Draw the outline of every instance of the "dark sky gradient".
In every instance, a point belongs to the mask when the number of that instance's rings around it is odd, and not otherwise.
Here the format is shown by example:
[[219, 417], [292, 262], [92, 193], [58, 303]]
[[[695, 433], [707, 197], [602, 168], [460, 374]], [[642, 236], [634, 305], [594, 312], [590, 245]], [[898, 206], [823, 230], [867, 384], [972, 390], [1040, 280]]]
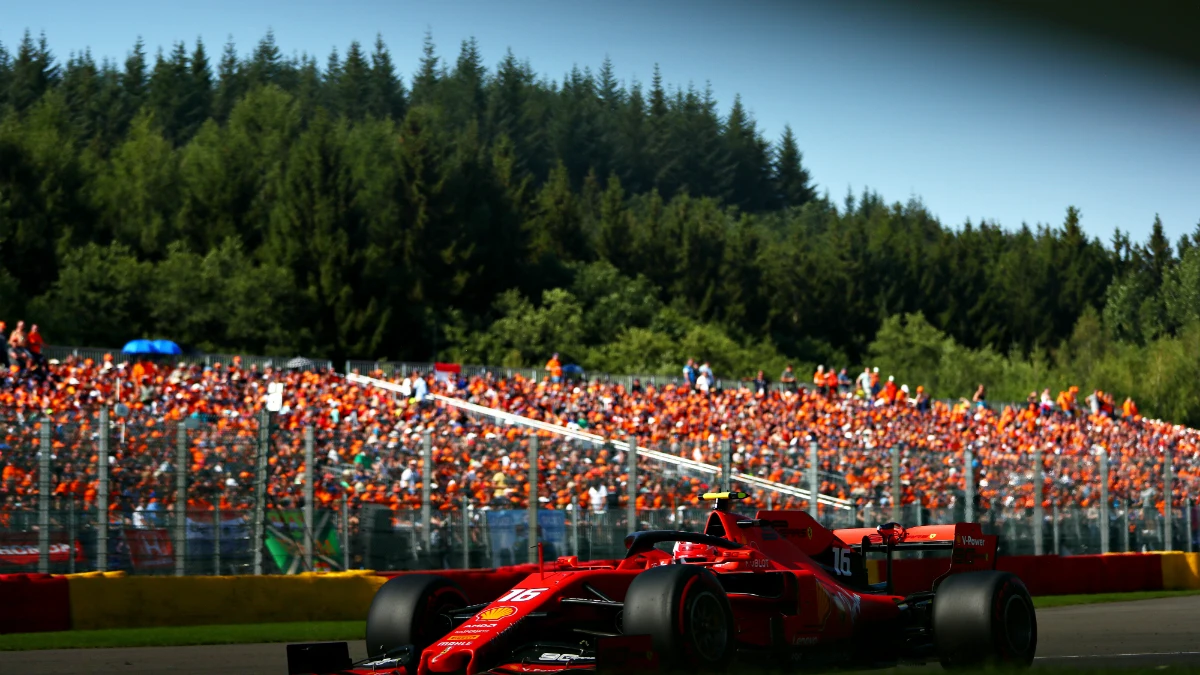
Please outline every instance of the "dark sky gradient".
[[1171, 62], [1053, 24], [1013, 19], [989, 4], [926, 2], [807, 3], [783, 0], [562, 2], [558, 0], [446, 0], [434, 3], [391, 0], [346, 0], [336, 3], [307, 0], [217, 0], [199, 4], [122, 0], [105, 3], [62, 0], [51, 5], [25, 3], [6, 9], [0, 39], [13, 46], [25, 28], [45, 32], [59, 56], [90, 46], [95, 56], [122, 59], [140, 34], [153, 49], [202, 36], [214, 57], [230, 33], [244, 53], [271, 27], [284, 51], [317, 53], [321, 63], [334, 45], [343, 53], [352, 38], [368, 43], [381, 31], [405, 79], [417, 65], [424, 30], [430, 28], [442, 54], [452, 60], [462, 39], [475, 35], [490, 67], [510, 48], [548, 77], [558, 79], [575, 64], [597, 68], [608, 54], [622, 79], [648, 82], [655, 62], [669, 84], [710, 83], [724, 110], [739, 91], [769, 137], [776, 139], [786, 122], [794, 127], [815, 180], [836, 199], [869, 185], [891, 202], [918, 196], [947, 225], [988, 218], [1008, 227], [1061, 222], [1068, 205], [1080, 206], [1087, 231], [1106, 240], [1117, 226], [1143, 239], [1158, 212], [1172, 238], [1194, 231], [1200, 219], [1200, 79], [1185, 59], [1187, 41], [1162, 41]]

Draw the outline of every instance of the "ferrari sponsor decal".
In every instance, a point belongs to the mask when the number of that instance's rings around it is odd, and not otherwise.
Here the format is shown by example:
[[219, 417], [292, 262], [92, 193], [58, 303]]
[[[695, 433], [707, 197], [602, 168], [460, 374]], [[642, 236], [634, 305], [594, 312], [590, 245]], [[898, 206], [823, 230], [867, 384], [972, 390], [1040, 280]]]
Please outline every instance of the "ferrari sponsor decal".
[[770, 562], [765, 559], [755, 559], [750, 561], [750, 566], [753, 568], [766, 568], [770, 567]]
[[476, 620], [487, 621], [493, 621], [511, 616], [517, 613], [517, 608], [509, 606], [499, 606], [485, 609], [476, 616]]
[[857, 620], [861, 610], [861, 598], [856, 594], [837, 587], [832, 589], [831, 598], [834, 605], [838, 610], [841, 615], [843, 623], [848, 619], [852, 622]]
[[451, 647], [468, 645], [474, 642], [473, 638], [469, 640], [447, 639], [438, 642], [436, 646]]
[[453, 633], [448, 635], [446, 639], [451, 640], [469, 640], [474, 641], [483, 635], [479, 633]]
[[474, 630], [491, 629], [496, 628], [501, 624], [492, 622], [478, 622], [468, 625], [470, 626], [465, 626], [466, 629], [470, 630]]
[[595, 657], [571, 654], [549, 653], [544, 653], [539, 656], [539, 661], [553, 661], [557, 662], [578, 661], [594, 661]]
[[362, 668], [382, 669], [383, 668], [397, 668], [401, 665], [398, 659], [384, 659], [382, 660], [374, 661], [361, 664]]
[[818, 638], [811, 636], [799, 636], [793, 639], [793, 646], [813, 646], [818, 644]]
[[932, 533], [928, 535], [928, 538], [932, 540], [937, 538], [937, 534], [936, 533]]
[[550, 589], [546, 588], [540, 588], [524, 589], [518, 588], [510, 591], [497, 600], [501, 602], [525, 602], [533, 599]]
[[813, 537], [813, 527], [809, 526], [806, 531], [806, 535], [808, 539], [812, 539]]
[[974, 538], [969, 535], [962, 535], [960, 538], [962, 544], [968, 546], [983, 546], [986, 542], [982, 539], [978, 539]]

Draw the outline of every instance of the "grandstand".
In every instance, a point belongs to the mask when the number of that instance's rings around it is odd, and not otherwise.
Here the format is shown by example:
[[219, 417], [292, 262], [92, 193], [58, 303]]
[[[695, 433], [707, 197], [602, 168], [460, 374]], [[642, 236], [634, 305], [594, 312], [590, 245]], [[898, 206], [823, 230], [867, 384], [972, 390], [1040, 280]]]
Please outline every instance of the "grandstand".
[[[669, 378], [635, 378], [588, 377], [579, 382], [553, 383], [537, 370], [469, 369], [435, 378], [433, 366], [348, 364], [345, 374], [320, 361], [290, 369], [267, 359], [229, 356], [165, 362], [135, 361], [113, 352], [48, 349], [50, 376], [44, 383], [12, 375], [3, 391], [4, 437], [0, 450], [0, 569], [123, 569], [151, 573], [253, 572], [355, 567], [485, 566], [526, 559], [531, 533], [559, 553], [595, 556], [619, 553], [621, 539], [633, 527], [685, 527], [704, 515], [699, 496], [730, 474], [754, 495], [746, 507], [811, 508], [810, 440], [815, 443], [817, 492], [828, 497], [817, 515], [831, 524], [872, 523], [896, 518], [915, 524], [974, 517], [1001, 536], [1006, 553], [1070, 553], [1171, 548], [1190, 551], [1196, 540], [1197, 432], [1164, 422], [1031, 404], [999, 408], [937, 402], [926, 412], [905, 404], [866, 402], [848, 393], [719, 386], [705, 395]], [[394, 391], [418, 371], [430, 393], [423, 401]], [[264, 416], [269, 383], [284, 385], [279, 410]], [[635, 439], [640, 452], [631, 490], [627, 450], [622, 439]], [[530, 445], [537, 445], [536, 481], [530, 481]], [[528, 528], [532, 494], [538, 527]], [[384, 390], [366, 378], [396, 385]], [[964, 481], [967, 464], [977, 480]]]

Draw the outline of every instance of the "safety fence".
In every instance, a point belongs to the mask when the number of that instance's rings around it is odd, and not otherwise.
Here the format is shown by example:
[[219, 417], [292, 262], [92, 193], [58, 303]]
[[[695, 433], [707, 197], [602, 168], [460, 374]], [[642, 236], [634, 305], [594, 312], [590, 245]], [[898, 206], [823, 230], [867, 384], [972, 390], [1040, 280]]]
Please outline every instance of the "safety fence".
[[721, 488], [750, 492], [740, 509], [805, 508], [830, 528], [898, 521], [915, 525], [977, 520], [999, 538], [1003, 555], [1079, 554], [1160, 550], [1194, 551], [1198, 522], [1193, 483], [1176, 479], [1169, 447], [1156, 473], [1109, 458], [1109, 453], [1001, 455], [982, 465], [971, 446], [953, 452], [874, 446], [869, 438], [837, 443], [639, 442], [637, 438], [600, 439], [527, 427], [510, 415], [437, 401], [423, 404], [421, 415], [410, 421], [343, 420], [334, 427], [299, 426], [289, 414], [267, 412], [251, 417], [194, 416], [167, 420], [146, 409], [118, 414], [106, 407], [49, 415], [12, 413], [0, 422], [0, 572], [72, 572], [117, 570], [152, 575], [266, 574], [326, 570], [493, 567], [530, 561], [533, 540], [582, 559], [619, 555], [625, 535], [636, 529], [690, 529], [706, 515], [701, 493]]

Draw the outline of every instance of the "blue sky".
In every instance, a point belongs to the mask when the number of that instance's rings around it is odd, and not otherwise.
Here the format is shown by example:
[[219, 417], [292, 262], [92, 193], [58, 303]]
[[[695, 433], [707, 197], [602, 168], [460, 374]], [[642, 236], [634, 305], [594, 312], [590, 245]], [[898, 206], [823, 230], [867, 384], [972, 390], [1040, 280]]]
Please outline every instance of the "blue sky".
[[918, 196], [947, 226], [986, 218], [1015, 229], [1023, 222], [1061, 224], [1067, 205], [1079, 206], [1088, 232], [1107, 241], [1116, 226], [1143, 240], [1158, 212], [1172, 240], [1195, 229], [1200, 219], [1200, 86], [1196, 76], [1034, 30], [1006, 30], [996, 21], [946, 16], [923, 4], [821, 3], [757, 0], [724, 3], [707, 0], [568, 2], [549, 0], [446, 0], [418, 2], [395, 0], [252, 0], [193, 3], [114, 0], [105, 3], [59, 0], [53, 3], [15, 3], [6, 9], [0, 39], [12, 48], [25, 30], [44, 31], [59, 57], [89, 46], [95, 56], [122, 60], [140, 34], [152, 51], [202, 36], [214, 57], [229, 35], [247, 53], [270, 27], [283, 51], [315, 53], [321, 63], [334, 45], [342, 52], [353, 38], [368, 44], [381, 32], [405, 80], [416, 67], [425, 30], [431, 29], [442, 56], [454, 60], [461, 40], [475, 35], [490, 68], [509, 46], [540, 73], [558, 79], [575, 64], [597, 68], [608, 54], [621, 79], [648, 82], [656, 61], [669, 84], [710, 83], [724, 110], [739, 92], [770, 139], [791, 123], [815, 181], [836, 199], [869, 186], [890, 202]]

